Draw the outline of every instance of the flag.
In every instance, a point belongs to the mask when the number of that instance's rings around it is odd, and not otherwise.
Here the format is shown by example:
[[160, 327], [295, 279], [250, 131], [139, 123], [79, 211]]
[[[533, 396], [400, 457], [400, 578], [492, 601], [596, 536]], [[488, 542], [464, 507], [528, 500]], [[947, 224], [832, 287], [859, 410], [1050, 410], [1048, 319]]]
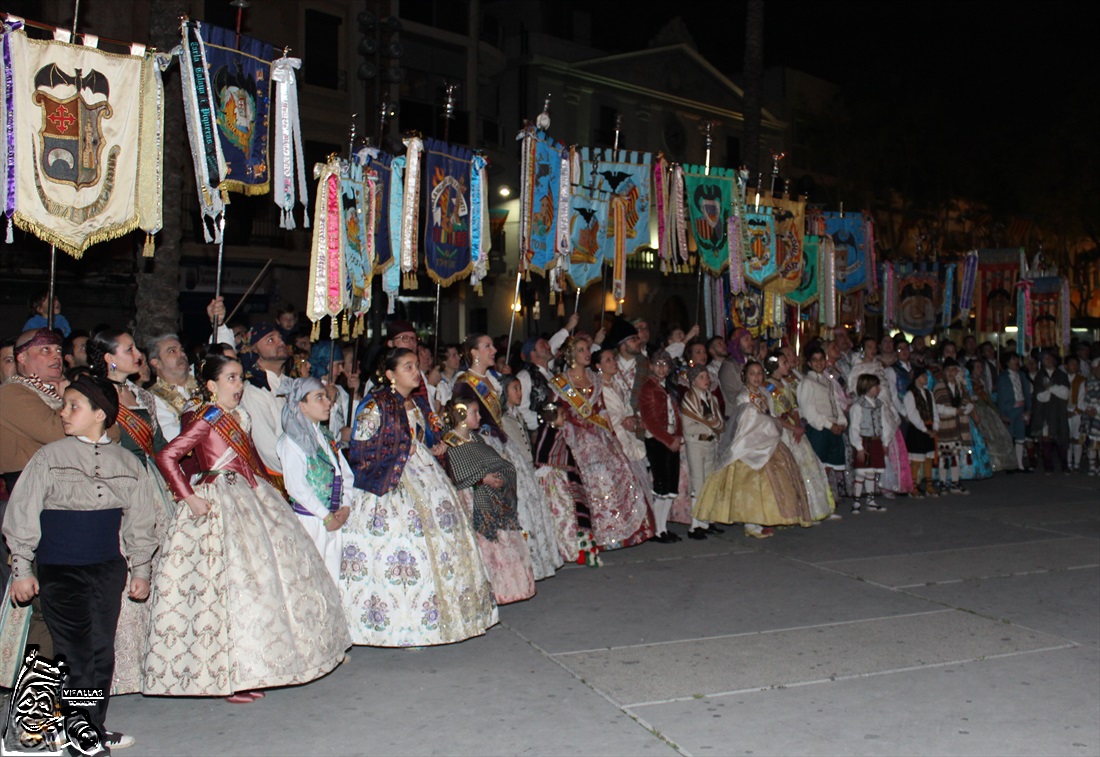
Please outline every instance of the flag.
[[393, 183], [393, 165], [394, 156], [374, 148], [364, 148], [360, 151], [361, 159], [366, 160], [368, 169], [374, 173], [375, 177], [372, 187], [374, 194], [374, 251], [373, 274], [383, 274], [394, 262], [394, 248], [391, 237], [391, 187]]
[[575, 288], [584, 288], [602, 277], [603, 262], [610, 257], [606, 249], [609, 220], [608, 192], [606, 188], [606, 181], [598, 172], [598, 164], [592, 161], [588, 147], [580, 150], [580, 170], [573, 178], [569, 212], [570, 256], [569, 275]]
[[797, 288], [787, 294], [785, 298], [788, 303], [803, 308], [815, 302], [819, 296], [819, 281], [818, 266], [821, 237], [817, 236], [806, 236], [803, 241], [802, 250], [802, 264]]
[[833, 212], [824, 212], [826, 232], [833, 240], [836, 257], [836, 272], [837, 290], [839, 294], [847, 294], [863, 289], [868, 283], [868, 254], [865, 221], [862, 214], [853, 214], [843, 215]]
[[978, 251], [978, 267], [975, 294], [976, 331], [1001, 333], [1007, 325], [1015, 323], [1016, 317], [1016, 300], [1015, 291], [1020, 272], [1020, 250], [1016, 248], [1007, 249], [983, 249]]
[[470, 223], [471, 219], [470, 183], [473, 153], [468, 149], [430, 139], [425, 142], [425, 179], [427, 183], [427, 207], [424, 236], [425, 267], [431, 279], [442, 286], [447, 286], [470, 273], [472, 268]]
[[554, 141], [543, 131], [529, 128], [523, 134], [522, 144], [521, 189], [521, 251], [531, 269], [543, 273], [554, 265], [556, 230], [560, 188], [562, 145]]
[[897, 327], [903, 331], [916, 336], [927, 336], [934, 333], [936, 326], [938, 293], [940, 288], [938, 274], [938, 263], [925, 263], [899, 262], [894, 266], [896, 307], [894, 308]]
[[771, 208], [762, 208], [758, 211], [748, 211], [744, 214], [745, 236], [745, 245], [743, 259], [746, 280], [760, 288], [777, 274], [777, 261], [775, 227]]
[[161, 226], [162, 134], [162, 85], [153, 54], [141, 48], [140, 54], [110, 54], [91, 47], [28, 38], [22, 28], [9, 28], [4, 36], [5, 60], [6, 113], [11, 115], [11, 128], [6, 130], [6, 210], [16, 225], [79, 259], [91, 244], [123, 236], [137, 227], [154, 234]]
[[734, 169], [712, 168], [708, 176], [704, 166], [686, 165], [684, 169], [685, 196], [690, 222], [689, 227], [694, 238], [701, 265], [716, 275], [725, 270], [730, 258], [728, 227], [729, 216], [734, 198], [741, 198], [737, 185], [737, 173]]
[[269, 129], [269, 111], [271, 95], [271, 62], [275, 56], [273, 47], [269, 44], [245, 35], [240, 35], [238, 49], [235, 31], [204, 23], [201, 27], [214, 100], [217, 129], [226, 166], [225, 178], [221, 186], [224, 190], [250, 195], [267, 194], [270, 190]]
[[803, 261], [805, 200], [792, 200], [772, 197], [762, 201], [772, 208], [775, 238], [775, 264], [776, 274], [768, 283], [767, 290], [786, 295], [801, 287]]

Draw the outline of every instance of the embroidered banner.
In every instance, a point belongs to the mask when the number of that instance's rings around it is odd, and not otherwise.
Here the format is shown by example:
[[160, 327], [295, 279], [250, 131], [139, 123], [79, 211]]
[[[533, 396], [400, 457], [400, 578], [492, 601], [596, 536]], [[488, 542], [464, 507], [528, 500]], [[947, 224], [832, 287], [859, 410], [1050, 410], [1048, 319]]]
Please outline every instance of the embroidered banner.
[[721, 274], [729, 263], [730, 252], [729, 247], [728, 223], [732, 202], [741, 196], [736, 185], [737, 170], [712, 167], [708, 176], [703, 165], [684, 165], [684, 178], [686, 202], [690, 219], [690, 226], [701, 265], [715, 275]]
[[609, 208], [605, 180], [598, 174], [598, 166], [590, 159], [588, 147], [580, 150], [581, 160], [581, 169], [574, 178], [578, 183], [573, 184], [570, 202], [570, 215], [569, 222], [571, 250], [569, 272], [574, 288], [585, 288], [595, 281], [602, 279], [604, 261], [609, 257], [606, 247]]
[[1015, 323], [1016, 309], [1015, 287], [1020, 275], [1020, 250], [1016, 248], [1009, 249], [983, 249], [978, 251], [978, 267], [975, 294], [976, 327], [979, 332], [990, 332], [1001, 333], [1007, 325]]
[[139, 227], [152, 234], [161, 226], [162, 92], [160, 75], [152, 52], [138, 55], [104, 53], [92, 47], [31, 39], [20, 29], [6, 32], [5, 47], [11, 51], [10, 65], [12, 132], [5, 148], [9, 175], [8, 196], [14, 196], [14, 224], [79, 259], [90, 245], [121, 236]]
[[347, 285], [345, 225], [342, 200], [340, 160], [335, 157], [326, 164], [319, 164], [317, 168], [319, 176], [316, 194], [306, 314], [314, 325], [312, 339], [319, 339], [319, 322], [326, 316], [331, 316], [331, 339], [339, 338], [337, 316], [344, 310]]
[[222, 189], [252, 195], [265, 194], [270, 191], [269, 118], [271, 79], [271, 62], [275, 56], [272, 45], [241, 34], [237, 50], [235, 31], [203, 23], [201, 29], [214, 99], [217, 126], [226, 167]]
[[429, 139], [425, 143], [425, 174], [427, 185], [427, 210], [424, 235], [425, 268], [431, 279], [442, 286], [447, 286], [470, 273], [472, 266], [470, 225], [471, 217], [470, 182], [473, 153], [468, 149]]
[[344, 164], [344, 174], [341, 181], [345, 250], [345, 263], [348, 276], [348, 309], [357, 316], [363, 315], [370, 306], [371, 296], [370, 285], [374, 267], [373, 252], [375, 210], [373, 206], [374, 201], [373, 174], [365, 170], [361, 162], [363, 155], [361, 151], [352, 157], [351, 161]]
[[826, 233], [833, 239], [836, 257], [836, 276], [838, 293], [847, 294], [860, 290], [866, 286], [868, 280], [867, 263], [868, 259], [865, 221], [862, 214], [848, 214], [843, 216], [834, 212], [824, 212]]
[[521, 246], [529, 268], [542, 274], [554, 265], [557, 213], [559, 202], [562, 145], [552, 140], [544, 131], [530, 128], [523, 132], [521, 176]]
[[734, 296], [731, 311], [734, 328], [747, 328], [755, 338], [760, 336], [764, 331], [765, 298], [763, 290], [749, 284], [743, 293]]
[[758, 211], [746, 211], [744, 218], [746, 242], [743, 257], [746, 279], [757, 287], [761, 287], [777, 274], [776, 242], [774, 221], [771, 208], [762, 208]]
[[935, 332], [937, 312], [937, 295], [939, 290], [938, 263], [924, 263], [900, 262], [893, 265], [896, 305], [894, 309], [897, 327], [903, 331], [916, 336], [926, 336]]
[[391, 220], [390, 203], [393, 172], [392, 165], [394, 156], [373, 148], [363, 148], [360, 152], [361, 159], [367, 161], [366, 165], [376, 176], [372, 187], [374, 194], [374, 250], [373, 273], [380, 274], [386, 271], [394, 262], [393, 244], [391, 238]]
[[802, 279], [803, 254], [805, 221], [805, 202], [801, 200], [792, 200], [780, 198], [770, 198], [765, 201], [772, 209], [772, 213], [775, 237], [775, 263], [776, 275], [768, 283], [767, 290], [781, 294], [788, 294], [800, 288]]
[[850, 328], [862, 329], [862, 324], [864, 316], [864, 293], [860, 291], [838, 295], [837, 304], [837, 318], [839, 323]]
[[786, 302], [803, 308], [818, 300], [819, 295], [819, 255], [822, 238], [818, 236], [805, 236], [802, 245], [802, 264], [797, 288], [785, 296]]
[[1061, 318], [1062, 278], [1056, 275], [1032, 279], [1031, 296], [1031, 316], [1033, 340], [1031, 346], [1041, 348], [1063, 348]]

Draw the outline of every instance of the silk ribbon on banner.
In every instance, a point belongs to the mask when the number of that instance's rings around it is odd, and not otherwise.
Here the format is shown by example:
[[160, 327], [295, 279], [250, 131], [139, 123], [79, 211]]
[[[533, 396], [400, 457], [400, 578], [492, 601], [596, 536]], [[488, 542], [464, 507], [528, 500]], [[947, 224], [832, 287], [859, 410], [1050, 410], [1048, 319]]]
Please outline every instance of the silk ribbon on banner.
[[1061, 344], [1062, 340], [1061, 316], [1062, 278], [1057, 276], [1050, 276], [1033, 279], [1030, 293], [1033, 342], [1031, 347], [1064, 349], [1065, 345]]
[[847, 294], [863, 289], [867, 284], [868, 279], [867, 264], [869, 257], [867, 251], [866, 226], [862, 214], [853, 214], [843, 215], [833, 212], [824, 212], [825, 232], [833, 239], [836, 258], [836, 268], [837, 292], [842, 295]]
[[373, 270], [374, 210], [373, 175], [364, 169], [361, 152], [352, 156], [341, 181], [342, 193], [342, 206], [348, 291], [348, 309], [358, 320], [350, 337], [355, 337], [360, 334], [363, 326], [362, 319], [371, 302], [371, 282]]
[[374, 256], [372, 274], [382, 274], [394, 263], [394, 247], [391, 237], [391, 190], [393, 175], [392, 165], [394, 158], [391, 154], [380, 151], [374, 148], [361, 148], [360, 159], [366, 161], [367, 168], [375, 175], [372, 187], [374, 195], [373, 205], [374, 213]]
[[1020, 273], [1020, 250], [1016, 248], [1008, 249], [982, 249], [978, 251], [978, 268], [975, 290], [976, 331], [983, 332], [1002, 333], [1005, 327], [1015, 322], [1016, 310], [1016, 286]]
[[470, 181], [473, 153], [469, 149], [430, 139], [425, 142], [425, 174], [427, 186], [427, 210], [424, 235], [425, 268], [431, 279], [441, 286], [447, 286], [470, 273], [472, 266], [470, 224], [471, 218]]
[[603, 185], [609, 193], [609, 222], [607, 236], [610, 246], [604, 257], [612, 264], [612, 291], [617, 302], [625, 298], [625, 275], [626, 257], [635, 253], [640, 245], [649, 245], [650, 189], [650, 177], [652, 154], [646, 153], [619, 151], [620, 158], [616, 160], [615, 153], [611, 150], [596, 151], [592, 154], [599, 176], [604, 180]]
[[553, 141], [544, 131], [529, 128], [523, 132], [522, 144], [521, 179], [521, 245], [527, 268], [543, 274], [555, 265], [555, 256], [560, 187], [562, 145]]
[[744, 215], [745, 233], [745, 245], [743, 257], [746, 280], [757, 287], [763, 288], [765, 284], [777, 275], [776, 239], [774, 221], [771, 208], [762, 208], [758, 211], [746, 211]]
[[92, 47], [28, 38], [22, 29], [9, 28], [5, 33], [5, 80], [10, 76], [10, 98], [4, 108], [13, 118], [5, 146], [7, 167], [6, 204], [16, 226], [78, 258], [93, 244], [119, 237], [137, 228], [153, 234], [161, 226], [162, 90], [159, 70], [152, 51], [137, 55], [104, 53]]
[[230, 30], [204, 23], [201, 27], [216, 112], [216, 121], [226, 168], [223, 189], [248, 195], [267, 194], [270, 190], [269, 117], [271, 86], [271, 62], [275, 56], [272, 45]]
[[581, 158], [581, 168], [572, 187], [569, 222], [571, 248], [569, 274], [575, 288], [585, 289], [595, 281], [602, 279], [602, 269], [606, 256], [609, 203], [604, 178], [598, 174], [598, 166], [590, 159], [589, 148], [582, 148], [580, 152]]
[[923, 263], [899, 262], [894, 265], [895, 314], [897, 327], [904, 332], [917, 336], [928, 336], [935, 332], [939, 284], [937, 263]]
[[792, 200], [774, 197], [762, 201], [772, 208], [772, 213], [775, 238], [775, 261], [776, 275], [768, 283], [767, 290], [785, 295], [801, 288], [802, 275], [805, 220], [805, 202], [801, 200]]
[[343, 213], [341, 178], [342, 168], [340, 159], [334, 157], [327, 163], [317, 165], [318, 181], [316, 196], [306, 314], [314, 325], [311, 337], [315, 342], [319, 337], [320, 322], [326, 315], [331, 317], [331, 339], [339, 338], [338, 315], [344, 310], [347, 282], [345, 247], [345, 223]]
[[802, 263], [798, 287], [793, 291], [785, 295], [786, 303], [804, 308], [816, 301], [819, 296], [819, 255], [822, 238], [817, 236], [805, 236], [802, 243]]
[[705, 166], [693, 165], [684, 165], [684, 178], [686, 202], [690, 219], [690, 227], [695, 243], [701, 266], [717, 276], [728, 267], [730, 257], [728, 223], [731, 205], [735, 197], [741, 197], [736, 185], [737, 177], [736, 169], [712, 168], [707, 176]]

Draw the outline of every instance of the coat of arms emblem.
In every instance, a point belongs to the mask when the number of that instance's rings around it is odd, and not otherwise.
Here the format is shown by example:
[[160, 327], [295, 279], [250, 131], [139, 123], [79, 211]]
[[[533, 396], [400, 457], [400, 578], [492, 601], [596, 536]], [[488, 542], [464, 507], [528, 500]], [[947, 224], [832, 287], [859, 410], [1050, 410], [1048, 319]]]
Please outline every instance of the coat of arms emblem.
[[[104, 138], [101, 126], [102, 119], [111, 117], [112, 109], [109, 103], [110, 87], [107, 77], [94, 69], [86, 73], [78, 69], [71, 75], [54, 63], [39, 69], [34, 78], [35, 91], [32, 101], [42, 109], [42, 125], [39, 134], [41, 173], [51, 181], [72, 186], [78, 189], [99, 184], [101, 173], [101, 160]], [[117, 147], [110, 152], [109, 163], [113, 164], [117, 156]]]

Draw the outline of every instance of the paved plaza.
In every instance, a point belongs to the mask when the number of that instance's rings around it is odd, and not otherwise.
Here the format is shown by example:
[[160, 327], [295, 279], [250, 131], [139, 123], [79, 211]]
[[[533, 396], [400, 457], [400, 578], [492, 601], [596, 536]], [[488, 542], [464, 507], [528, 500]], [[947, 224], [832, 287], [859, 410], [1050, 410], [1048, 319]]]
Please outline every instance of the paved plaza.
[[354, 647], [348, 664], [308, 686], [271, 691], [258, 703], [234, 706], [221, 700], [120, 697], [112, 700], [109, 726], [138, 737], [126, 757], [145, 755], [1086, 755], [1100, 755], [1100, 479], [1086, 476], [1005, 475], [970, 484], [971, 495], [889, 502], [889, 512], [865, 514], [807, 529], [782, 529], [771, 540], [753, 541], [731, 526], [723, 536], [671, 545], [650, 544], [607, 555], [600, 570], [571, 566], [542, 583], [533, 600], [501, 608], [501, 623], [486, 635], [454, 646], [406, 650]]

